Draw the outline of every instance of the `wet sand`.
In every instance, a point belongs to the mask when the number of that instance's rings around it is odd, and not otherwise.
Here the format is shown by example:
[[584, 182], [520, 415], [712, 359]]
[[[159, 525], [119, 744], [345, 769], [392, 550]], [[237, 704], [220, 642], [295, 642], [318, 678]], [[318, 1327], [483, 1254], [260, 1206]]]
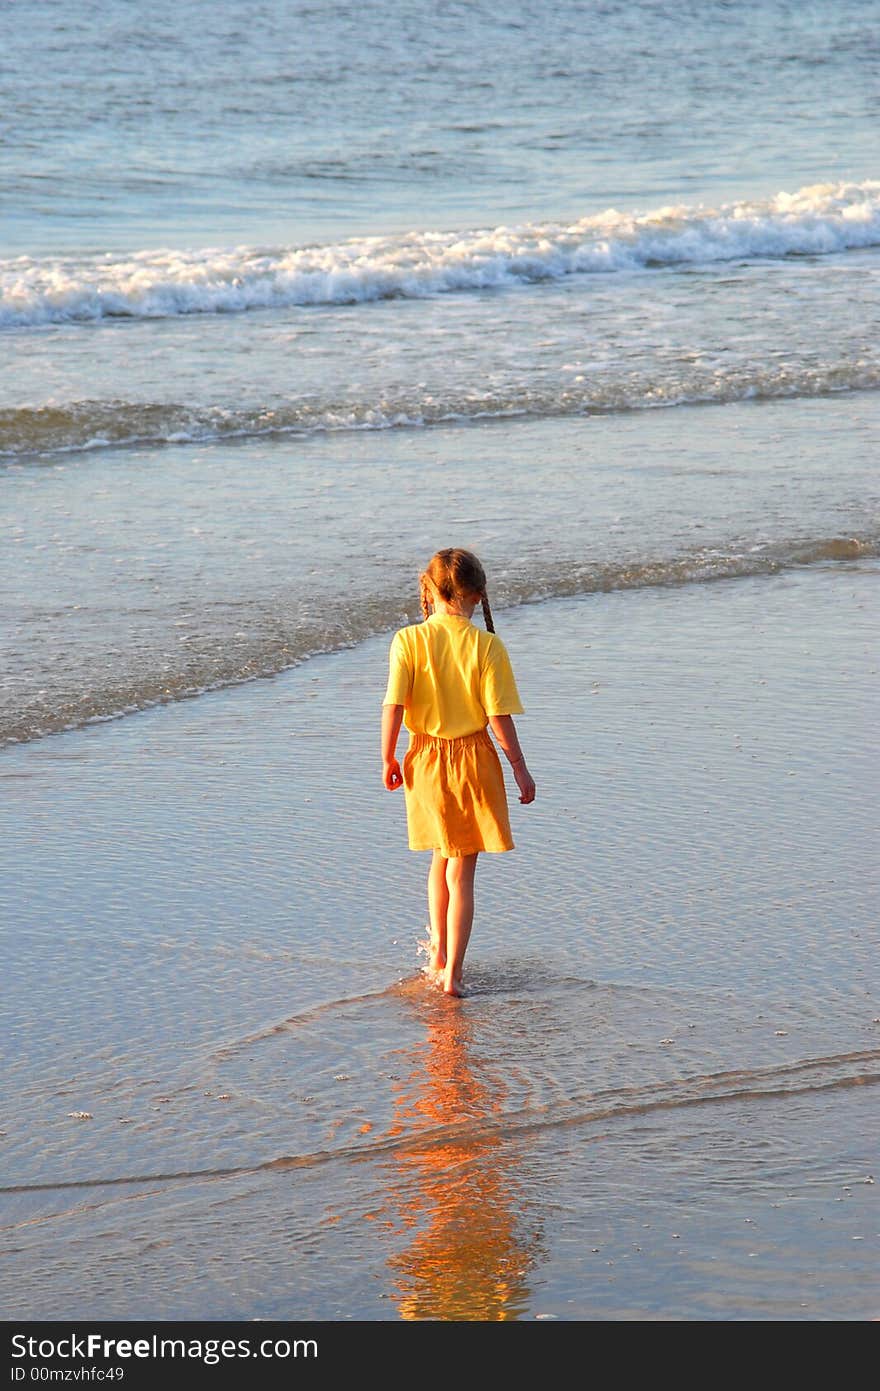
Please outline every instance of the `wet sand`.
[[271, 678], [3, 752], [3, 913], [8, 981], [5, 997], [1, 1302], [10, 1318], [257, 1318], [862, 1319], [879, 1313], [876, 1149], [870, 1138], [880, 1060], [876, 959], [876, 560], [813, 564], [781, 574], [548, 601], [498, 613], [528, 711], [517, 723], [539, 790], [533, 808], [512, 807], [517, 852], [481, 863], [465, 1001], [445, 1001], [421, 976], [426, 858], [406, 851], [403, 804], [379, 784], [377, 718], [385, 676], [386, 635]]

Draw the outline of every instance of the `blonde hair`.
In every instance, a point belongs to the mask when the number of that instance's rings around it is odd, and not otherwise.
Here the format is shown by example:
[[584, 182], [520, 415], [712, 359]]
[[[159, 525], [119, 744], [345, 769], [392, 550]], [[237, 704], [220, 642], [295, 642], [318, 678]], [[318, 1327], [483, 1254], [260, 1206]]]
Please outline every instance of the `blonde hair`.
[[421, 605], [426, 619], [430, 616], [432, 590], [436, 592], [444, 602], [450, 603], [475, 595], [480, 598], [486, 627], [489, 632], [494, 633], [495, 629], [488, 598], [485, 572], [479, 560], [473, 553], [462, 549], [449, 548], [437, 551], [419, 577]]

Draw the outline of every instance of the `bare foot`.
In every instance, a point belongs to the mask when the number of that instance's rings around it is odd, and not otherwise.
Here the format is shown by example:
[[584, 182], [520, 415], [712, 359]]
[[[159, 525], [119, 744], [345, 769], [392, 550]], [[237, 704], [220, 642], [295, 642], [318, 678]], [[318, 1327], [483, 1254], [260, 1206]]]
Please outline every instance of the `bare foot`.
[[439, 974], [444, 971], [446, 964], [446, 952], [444, 947], [431, 942], [429, 952], [429, 968], [431, 972]]
[[444, 993], [455, 998], [462, 998], [464, 993], [463, 985], [460, 978], [453, 978], [444, 982]]

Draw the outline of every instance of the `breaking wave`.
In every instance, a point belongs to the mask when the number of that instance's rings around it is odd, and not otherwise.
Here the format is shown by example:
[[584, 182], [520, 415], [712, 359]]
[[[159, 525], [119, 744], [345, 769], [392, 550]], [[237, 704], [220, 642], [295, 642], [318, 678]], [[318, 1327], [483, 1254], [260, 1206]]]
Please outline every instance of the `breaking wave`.
[[363, 237], [325, 246], [262, 248], [245, 246], [191, 250], [156, 249], [127, 254], [11, 258], [0, 261], [0, 326], [18, 327], [119, 317], [151, 318], [293, 306], [337, 305], [507, 287], [587, 273], [604, 273], [741, 259], [823, 255], [880, 244], [880, 180], [816, 185], [770, 198], [711, 207], [678, 205], [638, 214], [610, 209], [566, 224], [537, 222], [463, 231], [416, 231], [403, 235]]

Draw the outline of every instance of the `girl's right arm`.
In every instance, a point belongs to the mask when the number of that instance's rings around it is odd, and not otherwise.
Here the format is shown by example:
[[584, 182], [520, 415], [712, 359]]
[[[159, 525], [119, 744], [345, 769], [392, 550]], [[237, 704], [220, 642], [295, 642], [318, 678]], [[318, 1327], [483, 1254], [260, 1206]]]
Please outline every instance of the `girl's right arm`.
[[403, 704], [385, 704], [382, 711], [382, 732], [381, 736], [384, 786], [389, 790], [394, 790], [403, 784], [403, 777], [396, 755], [396, 747], [404, 712]]
[[512, 716], [508, 715], [489, 716], [489, 723], [493, 733], [511, 765], [514, 777], [520, 792], [520, 803], [529, 804], [534, 801], [536, 793], [535, 783], [528, 770], [522, 752]]

